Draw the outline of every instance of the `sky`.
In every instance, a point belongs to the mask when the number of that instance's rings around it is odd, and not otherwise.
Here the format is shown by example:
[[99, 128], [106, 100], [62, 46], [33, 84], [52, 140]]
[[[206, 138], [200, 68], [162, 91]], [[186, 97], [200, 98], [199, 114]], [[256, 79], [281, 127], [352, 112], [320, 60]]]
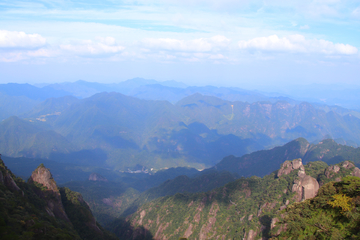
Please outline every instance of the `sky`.
[[106, 83], [118, 82], [137, 77], [162, 81], [169, 80], [181, 81], [189, 85], [208, 85], [256, 88], [294, 84], [347, 84], [360, 85], [360, 1], [352, 0], [343, 1], [337, 0], [253, 0], [176, 0], [138, 1], [126, 0], [122, 1], [110, 0], [101, 1], [45, 0], [20, 1], [16, 0], [0, 0], [0, 82], [39, 83], [72, 82], [80, 79]]

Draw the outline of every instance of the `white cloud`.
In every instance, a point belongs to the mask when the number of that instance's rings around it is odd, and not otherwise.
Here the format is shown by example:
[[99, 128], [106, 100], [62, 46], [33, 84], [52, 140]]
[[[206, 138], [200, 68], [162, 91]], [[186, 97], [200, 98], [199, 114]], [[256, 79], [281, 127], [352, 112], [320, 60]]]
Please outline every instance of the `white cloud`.
[[70, 44], [62, 44], [60, 45], [60, 49], [70, 53], [70, 54], [73, 53], [77, 55], [84, 56], [94, 56], [111, 55], [116, 54], [124, 50], [126, 48], [117, 44], [115, 39], [111, 37], [107, 37], [105, 38], [97, 38], [95, 41], [91, 40], [85, 40]]
[[24, 32], [12, 31], [0, 30], [0, 48], [38, 48], [43, 46], [46, 45], [46, 39], [40, 35], [38, 34], [27, 34]]
[[191, 40], [183, 40], [167, 38], [157, 38], [159, 39], [149, 38], [142, 41], [142, 45], [144, 48], [158, 50], [174, 51], [179, 52], [206, 52], [217, 51], [225, 48], [230, 44], [231, 40], [221, 35], [219, 35], [209, 38], [202, 38]]
[[357, 48], [348, 44], [335, 43], [321, 39], [312, 39], [308, 40], [302, 35], [297, 34], [295, 35], [291, 35], [287, 37], [280, 38], [276, 35], [272, 35], [268, 37], [262, 37], [256, 38], [246, 41], [240, 41], [238, 44], [240, 49], [245, 49], [263, 51], [291, 52], [296, 53], [311, 53], [334, 54], [339, 54], [348, 55], [355, 54], [359, 51]]

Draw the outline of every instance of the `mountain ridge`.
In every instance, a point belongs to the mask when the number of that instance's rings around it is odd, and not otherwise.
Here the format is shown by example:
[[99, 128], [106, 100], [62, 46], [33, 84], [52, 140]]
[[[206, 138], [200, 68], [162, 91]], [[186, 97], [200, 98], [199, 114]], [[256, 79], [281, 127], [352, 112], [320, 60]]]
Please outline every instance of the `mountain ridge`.
[[[280, 169], [262, 178], [255, 177], [247, 178], [241, 178], [222, 187], [203, 193], [196, 193], [192, 194], [184, 193], [160, 198], [145, 204], [139, 208], [137, 212], [127, 218], [128, 223], [135, 228], [140, 226], [146, 230], [143, 236], [144, 239], [148, 239], [146, 233], [152, 234], [155, 239], [176, 239], [181, 237], [203, 239], [230, 238], [243, 239], [267, 239], [271, 237], [272, 219], [276, 218], [282, 210], [292, 206], [298, 201], [312, 198], [316, 195], [320, 185], [324, 186], [329, 182], [353, 174], [360, 174], [359, 169], [348, 161], [332, 166], [329, 166], [322, 162], [313, 162], [303, 165], [301, 159], [283, 162]], [[118, 236], [121, 236], [122, 223], [114, 223], [114, 228]], [[325, 171], [331, 171], [331, 175], [326, 176]], [[334, 171], [334, 166], [339, 170]]]

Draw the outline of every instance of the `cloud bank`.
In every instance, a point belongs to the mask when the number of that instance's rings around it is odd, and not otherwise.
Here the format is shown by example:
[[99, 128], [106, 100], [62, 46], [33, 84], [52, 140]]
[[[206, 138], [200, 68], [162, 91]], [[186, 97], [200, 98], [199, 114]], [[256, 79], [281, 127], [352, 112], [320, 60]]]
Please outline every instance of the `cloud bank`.
[[355, 54], [359, 51], [357, 48], [348, 44], [335, 43], [321, 39], [307, 39], [301, 35], [297, 34], [295, 35], [291, 35], [287, 37], [280, 38], [276, 35], [272, 35], [267, 37], [262, 37], [254, 38], [250, 40], [246, 41], [239, 41], [238, 45], [240, 49], [261, 51], [266, 52], [279, 52], [302, 53], [312, 53], [331, 54], [350, 55]]
[[117, 44], [115, 38], [111, 37], [106, 37], [104, 38], [97, 38], [95, 41], [91, 40], [85, 40], [70, 44], [62, 44], [60, 45], [60, 49], [66, 51], [66, 52], [75, 54], [81, 56], [93, 56], [110, 55], [118, 53], [124, 50], [126, 48]]
[[38, 34], [27, 34], [24, 32], [12, 31], [0, 30], [0, 48], [38, 48], [43, 46], [46, 45], [46, 39]]

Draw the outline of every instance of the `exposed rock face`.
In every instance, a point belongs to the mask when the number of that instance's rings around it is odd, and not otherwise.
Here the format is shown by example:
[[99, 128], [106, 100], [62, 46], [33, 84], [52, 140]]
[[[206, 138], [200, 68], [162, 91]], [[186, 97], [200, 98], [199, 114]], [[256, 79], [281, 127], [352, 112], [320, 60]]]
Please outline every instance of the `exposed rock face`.
[[351, 169], [351, 168], [355, 167], [355, 165], [349, 161], [344, 161], [342, 165], [342, 167], [346, 168], [347, 169]]
[[277, 174], [278, 177], [289, 174], [293, 171], [297, 169], [299, 169], [298, 173], [298, 177], [295, 181], [294, 179], [294, 184], [292, 188], [292, 192], [296, 192], [295, 200], [297, 201], [301, 201], [307, 199], [315, 197], [317, 193], [319, 188], [319, 184], [316, 179], [310, 176], [306, 175], [304, 165], [303, 167], [302, 161], [300, 158], [292, 161], [285, 161], [282, 165], [280, 169]]
[[296, 201], [300, 201], [315, 197], [319, 189], [319, 184], [316, 179], [310, 176], [306, 175], [305, 174], [302, 178], [301, 176], [299, 180], [295, 180], [292, 189], [292, 191], [297, 193], [295, 197], [296, 199]]
[[8, 171], [1, 158], [1, 153], [0, 155], [0, 183], [4, 184], [7, 188], [13, 192], [22, 192], [22, 194], [24, 194], [20, 188], [18, 187], [9, 171]]
[[[64, 220], [70, 222], [62, 204], [61, 197], [60, 193], [55, 181], [52, 176], [52, 175], [49, 170], [42, 165], [41, 165], [36, 169], [34, 170], [31, 176], [28, 181], [29, 183], [33, 183], [35, 182], [41, 184], [47, 188], [46, 192], [41, 191], [38, 195], [41, 197], [46, 199], [47, 203], [47, 207], [46, 211], [52, 216], [55, 216]], [[53, 196], [49, 198], [45, 197], [48, 196]]]
[[300, 158], [290, 161], [288, 160], [283, 163], [277, 174], [277, 177], [279, 177], [283, 175], [287, 175], [293, 171], [293, 170], [298, 169], [302, 166], [303, 168], [302, 160]]
[[350, 169], [354, 168], [351, 174], [354, 176], [359, 177], [360, 177], [360, 169], [356, 167], [355, 166], [354, 164], [349, 161], [345, 161], [344, 163], [343, 161], [342, 167], [347, 168], [345, 169]]
[[251, 229], [251, 231], [250, 229], [247, 235], [247, 236], [244, 237], [244, 240], [246, 239], [247, 240], [254, 240], [256, 238], [257, 232]]
[[353, 176], [360, 177], [360, 169], [356, 167], [355, 167], [352, 173]]
[[331, 178], [332, 176], [340, 171], [340, 167], [338, 165], [334, 165], [329, 167], [325, 170], [325, 175], [327, 178]]
[[[281, 224], [279, 228], [275, 234], [273, 235], [276, 236], [280, 235], [281, 232], [286, 230], [287, 226], [287, 224]], [[277, 223], [279, 222], [279, 219], [275, 217], [275, 218], [272, 219], [271, 224], [271, 229], [275, 228]], [[283, 217], [283, 215], [280, 216]]]
[[10, 172], [7, 172], [4, 177], [4, 181], [3, 181], [6, 187], [7, 186], [11, 191], [15, 191], [19, 192], [21, 191], [20, 189], [15, 182], [9, 173]]
[[104, 177], [99, 174], [95, 173], [92, 173], [89, 177], [89, 179], [87, 180], [94, 181], [102, 181], [107, 182], [108, 180]]
[[54, 179], [53, 178], [51, 173], [48, 169], [43, 166], [40, 165], [37, 169], [34, 170], [31, 176], [28, 181], [31, 183], [36, 182], [41, 184], [46, 187], [47, 187], [48, 190], [59, 193], [59, 190]]

